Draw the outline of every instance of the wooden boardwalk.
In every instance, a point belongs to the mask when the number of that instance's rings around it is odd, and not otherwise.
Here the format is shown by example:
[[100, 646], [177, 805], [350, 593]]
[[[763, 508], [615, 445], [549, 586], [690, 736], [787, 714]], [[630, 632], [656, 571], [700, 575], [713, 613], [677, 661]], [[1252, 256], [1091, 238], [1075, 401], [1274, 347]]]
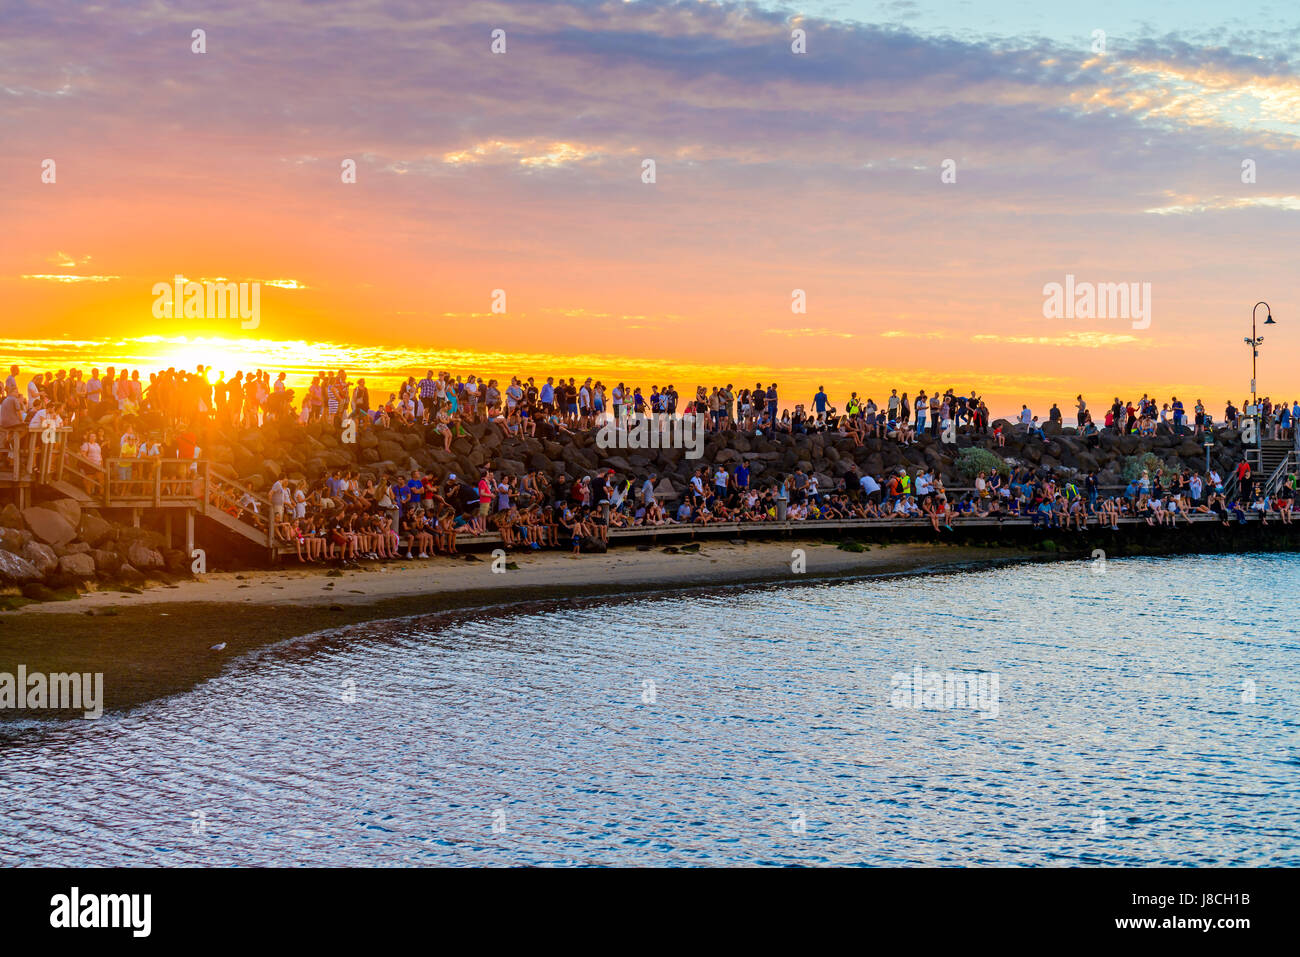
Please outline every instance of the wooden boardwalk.
[[[13, 430], [0, 434], [0, 489], [15, 489], [20, 507], [31, 502], [31, 488], [42, 484], [89, 507], [129, 510], [136, 525], [147, 510], [162, 510], [166, 534], [171, 538], [172, 516], [178, 514], [184, 519], [186, 554], [194, 552], [194, 516], [204, 516], [277, 556], [296, 554], [296, 546], [277, 539], [268, 519], [271, 514], [270, 500], [217, 473], [208, 460], [112, 458], [97, 466], [68, 447], [69, 428], [58, 430]], [[931, 526], [928, 517], [911, 518], [695, 523], [609, 529], [610, 542], [655, 543], [664, 540], [733, 537], [799, 537], [879, 530], [926, 530]], [[949, 515], [952, 528], [1030, 528], [1035, 524], [1029, 516], [987, 517]], [[457, 547], [476, 548], [502, 545], [500, 533], [493, 533], [457, 536]], [[1193, 524], [1220, 521], [1213, 513], [1188, 516]], [[1144, 518], [1125, 517], [1118, 520], [1121, 528], [1145, 524]], [[1069, 529], [1042, 527], [1043, 533], [1064, 532]], [[1094, 521], [1087, 526], [1090, 531], [1106, 530]], [[1247, 521], [1260, 522], [1258, 514], [1249, 511]], [[957, 495], [970, 489], [954, 488], [949, 491]], [[1188, 522], [1180, 516], [1179, 526]]]
[[206, 516], [252, 542], [274, 551], [278, 549], [267, 517], [272, 513], [270, 500], [217, 473], [208, 460], [148, 458], [110, 458], [98, 465], [69, 448], [70, 428], [41, 430], [18, 429], [0, 432], [0, 489], [12, 489], [20, 509], [30, 504], [34, 487], [44, 486], [87, 507], [128, 510], [137, 526], [144, 511], [162, 510], [166, 533], [170, 539], [173, 514], [184, 520], [186, 554], [194, 551], [194, 516]]
[[[758, 537], [810, 538], [825, 533], [884, 530], [932, 531], [928, 518], [876, 519], [739, 522], [700, 524], [674, 524], [611, 529], [608, 535], [610, 542], [645, 543], [656, 544], [659, 540]], [[949, 523], [954, 530], [969, 528], [1011, 528], [1030, 529], [1034, 524], [1032, 518], [1016, 516], [1002, 519], [973, 517], [956, 519]], [[457, 535], [456, 548], [499, 545], [503, 542], [498, 532], [474, 536]], [[1221, 521], [1212, 513], [1189, 516], [1191, 524], [1201, 525]], [[1120, 528], [1146, 525], [1145, 519], [1125, 516], [1118, 521]], [[1111, 527], [1092, 522], [1087, 525], [1088, 534], [1106, 531]], [[1044, 533], [1073, 531], [1073, 529], [1059, 528], [1039, 528]], [[1247, 513], [1247, 523], [1257, 524], [1260, 520], [1257, 514]], [[1184, 527], [1188, 522], [1179, 517], [1178, 526]], [[295, 549], [282, 550], [292, 555]]]

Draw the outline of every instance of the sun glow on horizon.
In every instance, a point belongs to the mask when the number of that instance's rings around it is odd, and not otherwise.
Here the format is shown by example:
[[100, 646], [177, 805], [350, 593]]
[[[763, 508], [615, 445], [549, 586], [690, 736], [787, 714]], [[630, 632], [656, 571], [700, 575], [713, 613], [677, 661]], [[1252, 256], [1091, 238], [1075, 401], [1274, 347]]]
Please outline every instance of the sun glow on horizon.
[[[602, 380], [608, 389], [620, 382], [643, 388], [673, 384], [680, 394], [693, 394], [696, 385], [750, 387], [756, 381], [779, 384], [783, 407], [809, 403], [818, 386], [825, 385], [834, 403], [842, 407], [850, 391], [883, 402], [892, 387], [914, 394], [917, 388], [976, 386], [988, 402], [995, 417], [1015, 414], [1023, 401], [1044, 412], [1053, 401], [1065, 407], [1078, 389], [1066, 379], [1041, 373], [995, 375], [970, 369], [879, 367], [804, 368], [772, 364], [736, 366], [660, 357], [585, 354], [565, 355], [388, 346], [352, 346], [323, 341], [151, 335], [93, 340], [0, 339], [0, 365], [19, 364], [23, 375], [77, 368], [88, 374], [92, 368], [139, 371], [142, 379], [167, 368], [196, 372], [201, 365], [210, 383], [263, 370], [274, 379], [283, 371], [297, 402], [316, 374], [344, 370], [351, 380], [365, 378], [375, 400], [384, 401], [409, 377], [418, 379], [428, 371], [495, 378], [503, 388], [514, 374], [542, 383], [549, 375]], [[1122, 383], [1099, 381], [1082, 388], [1091, 406], [1109, 402], [1111, 394], [1128, 394]], [[1179, 394], [1195, 391], [1184, 382], [1168, 382], [1156, 388]]]

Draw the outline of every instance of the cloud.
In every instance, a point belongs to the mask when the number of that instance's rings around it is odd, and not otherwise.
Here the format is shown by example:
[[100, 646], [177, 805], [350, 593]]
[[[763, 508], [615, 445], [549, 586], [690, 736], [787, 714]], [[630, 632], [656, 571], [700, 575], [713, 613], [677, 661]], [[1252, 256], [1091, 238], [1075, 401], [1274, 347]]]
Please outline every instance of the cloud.
[[970, 337], [972, 342], [983, 344], [1004, 344], [1096, 349], [1119, 347], [1135, 347], [1144, 348], [1151, 345], [1151, 341], [1133, 335], [1095, 332], [1072, 332], [1063, 335], [1047, 336], [1006, 335], [994, 334], [978, 334]]
[[938, 331], [918, 332], [913, 332], [902, 330], [888, 330], [880, 334], [881, 338], [894, 339], [907, 339], [940, 340], [950, 338], [947, 333]]
[[537, 140], [509, 142], [497, 140], [478, 143], [465, 149], [449, 152], [443, 155], [442, 162], [451, 166], [477, 165], [503, 159], [524, 168], [569, 166], [588, 160], [602, 157], [606, 153], [599, 148], [578, 143], [558, 142], [548, 142]]
[[59, 251], [47, 258], [47, 262], [60, 266], [62, 268], [73, 268], [88, 263], [92, 257], [88, 255], [79, 259], [61, 251]]
[[1252, 197], [1237, 197], [1217, 196], [1201, 198], [1191, 197], [1180, 197], [1178, 201], [1163, 206], [1146, 209], [1146, 213], [1161, 215], [1185, 215], [1216, 211], [1259, 209], [1276, 209], [1288, 211], [1300, 211], [1300, 194]]
[[[193, 12], [160, 3], [106, 7], [48, 0], [9, 8], [0, 42], [0, 219], [29, 245], [0, 244], [0, 276], [42, 277], [9, 286], [34, 335], [101, 329], [112, 276], [293, 276], [280, 289], [311, 289], [272, 316], [276, 336], [379, 340], [392, 317], [429, 316], [429, 323], [397, 322], [413, 346], [492, 347], [498, 324], [457, 320], [484, 313], [490, 289], [509, 288], [511, 348], [549, 354], [587, 350], [594, 335], [612, 352], [635, 355], [668, 313], [678, 316], [682, 352], [756, 364], [767, 350], [790, 365], [860, 364], [884, 339], [900, 363], [961, 364], [972, 331], [1043, 349], [1045, 376], [1074, 377], [1082, 349], [1102, 350], [1107, 369], [1162, 336], [1168, 362], [1213, 355], [1211, 326], [1243, 288], [1283, 288], [1292, 271], [1276, 229], [1300, 182], [1300, 106], [1295, 33], [1267, 24], [1258, 32], [1112, 38], [1107, 55], [1041, 37], [938, 36], [904, 28], [804, 17], [809, 54], [791, 53], [789, 14], [733, 2], [493, 2], [460, 6], [362, 0], [348, 4], [255, 0], [252, 8], [211, 7], [207, 55], [189, 52]], [[1023, 336], [1024, 292], [1044, 274], [1116, 275], [1127, 269], [1167, 281], [1181, 324], [1150, 331], [1141, 343], [1057, 333]], [[88, 250], [101, 277], [51, 280], [43, 251]], [[792, 287], [809, 290], [807, 329], [781, 330]], [[45, 155], [59, 160], [59, 185], [40, 185], [34, 164]], [[153, 330], [127, 327], [134, 305], [114, 304], [115, 332]], [[509, 53], [490, 53], [490, 30], [507, 29]], [[1258, 187], [1239, 182], [1244, 158], [1258, 162]], [[640, 159], [656, 159], [657, 184], [641, 183]], [[358, 182], [340, 183], [341, 160], [357, 160]], [[955, 160], [956, 183], [941, 183], [940, 163]], [[1146, 375], [1152, 355], [1114, 374]], [[1187, 217], [1222, 211], [1203, 231]]]
[[27, 280], [44, 281], [62, 283], [99, 283], [112, 281], [120, 279], [120, 276], [105, 276], [93, 275], [83, 276], [68, 274], [25, 274], [20, 278]]
[[805, 328], [794, 329], [766, 329], [763, 334], [780, 336], [790, 338], [828, 338], [851, 339], [857, 338], [856, 334], [823, 328]]
[[280, 289], [293, 290], [301, 290], [311, 288], [304, 283], [294, 279], [265, 279], [257, 280], [248, 280], [252, 282], [257, 282], [262, 285]]

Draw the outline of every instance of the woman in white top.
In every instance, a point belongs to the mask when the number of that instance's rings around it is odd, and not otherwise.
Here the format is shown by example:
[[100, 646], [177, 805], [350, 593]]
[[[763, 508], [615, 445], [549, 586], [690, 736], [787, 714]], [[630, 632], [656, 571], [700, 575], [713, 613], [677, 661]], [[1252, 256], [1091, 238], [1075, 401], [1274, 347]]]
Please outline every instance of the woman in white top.
[[98, 468], [102, 468], [103, 464], [102, 450], [98, 440], [98, 434], [94, 431], [89, 431], [80, 448], [80, 454]]

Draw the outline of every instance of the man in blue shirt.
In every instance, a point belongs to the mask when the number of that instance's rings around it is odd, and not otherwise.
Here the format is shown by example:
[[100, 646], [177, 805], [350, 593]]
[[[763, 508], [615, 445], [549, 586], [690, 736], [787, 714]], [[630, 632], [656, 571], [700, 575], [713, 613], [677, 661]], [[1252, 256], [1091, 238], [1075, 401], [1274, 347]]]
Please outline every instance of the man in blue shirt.
[[401, 475], [392, 480], [391, 491], [392, 496], [397, 505], [400, 512], [405, 513], [412, 494], [410, 486], [404, 482]]
[[734, 486], [739, 492], [743, 493], [748, 491], [750, 478], [750, 472], [743, 462], [736, 467], [733, 474]]
[[415, 470], [406, 485], [410, 499], [417, 504], [423, 498], [423, 480], [420, 471]]
[[428, 416], [432, 410], [433, 401], [437, 392], [437, 388], [432, 370], [427, 370], [426, 377], [419, 382], [418, 389], [420, 400], [424, 408], [424, 414], [426, 422]]
[[824, 386], [819, 386], [819, 391], [814, 395], [813, 404], [819, 420], [824, 421], [827, 408], [830, 400], [824, 390]]
[[336, 500], [340, 498], [343, 485], [343, 481], [339, 472], [337, 470], [325, 481], [331, 498]]

